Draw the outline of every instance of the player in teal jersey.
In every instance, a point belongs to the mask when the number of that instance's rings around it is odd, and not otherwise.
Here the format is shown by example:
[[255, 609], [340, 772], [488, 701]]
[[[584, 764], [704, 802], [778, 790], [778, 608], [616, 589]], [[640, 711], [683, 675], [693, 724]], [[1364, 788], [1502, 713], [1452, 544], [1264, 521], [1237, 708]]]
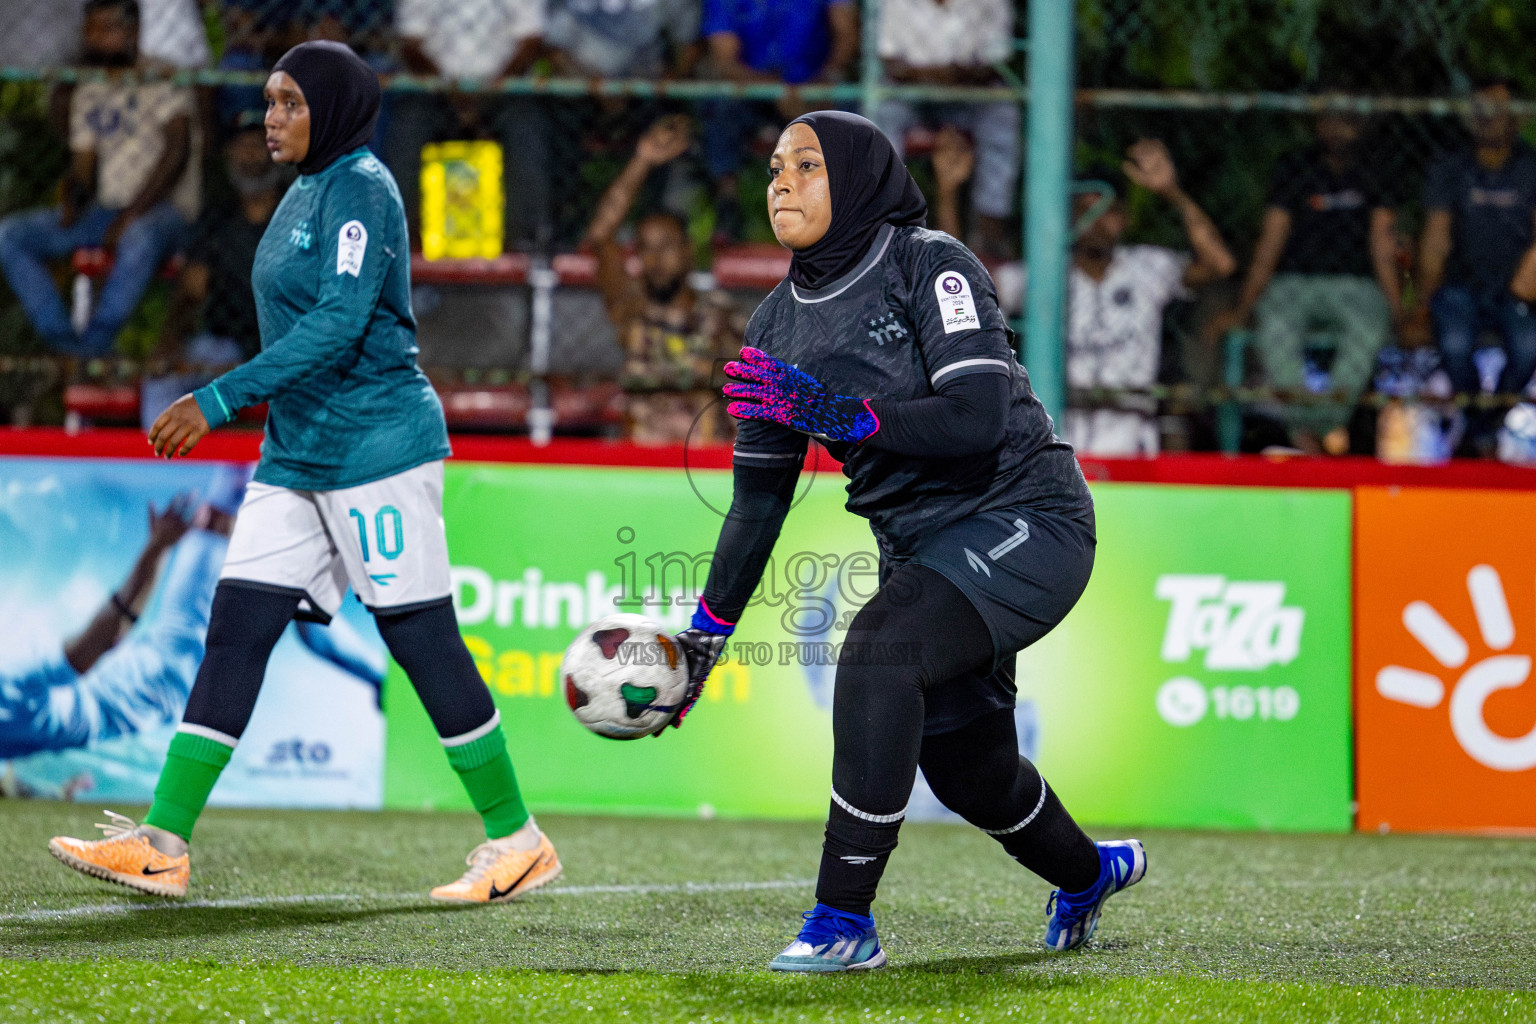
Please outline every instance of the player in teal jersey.
[[272, 648], [291, 619], [330, 620], [349, 585], [375, 615], [381, 635], [417, 690], [486, 828], [488, 840], [471, 852], [463, 878], [432, 890], [433, 898], [471, 902], [506, 901], [559, 876], [559, 857], [524, 807], [493, 702], [457, 630], [442, 515], [443, 461], [450, 453], [441, 404], [416, 362], [415, 324], [410, 305], [409, 252], [402, 199], [391, 173], [364, 147], [378, 117], [381, 95], [376, 75], [346, 45], [313, 41], [294, 48], [279, 61], [267, 83], [267, 146], [275, 162], [295, 164], [301, 175], [285, 196], [260, 243], [252, 276], [263, 348], [259, 356], [173, 404], [152, 426], [149, 437], [157, 455], [175, 458], [248, 405], [269, 404], [262, 458], [242, 503], [212, 606], [206, 653], [143, 826], [121, 818], [100, 841], [54, 838], [49, 847], [61, 861], [88, 874], [161, 895], [184, 895], [189, 873], [187, 846], [195, 822], [249, 720]]

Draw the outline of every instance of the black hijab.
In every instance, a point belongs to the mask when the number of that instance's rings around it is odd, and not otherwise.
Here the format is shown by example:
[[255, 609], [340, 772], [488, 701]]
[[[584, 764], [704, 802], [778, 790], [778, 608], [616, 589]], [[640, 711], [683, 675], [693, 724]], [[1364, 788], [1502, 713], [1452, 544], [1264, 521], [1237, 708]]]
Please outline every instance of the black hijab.
[[313, 174], [323, 170], [340, 157], [363, 145], [372, 135], [380, 112], [381, 90], [377, 76], [359, 56], [345, 44], [331, 41], [311, 41], [294, 46], [276, 64], [272, 70], [286, 72], [298, 83], [310, 110], [310, 143], [307, 155], [297, 166], [301, 174]]
[[884, 134], [869, 119], [840, 111], [817, 111], [798, 118], [790, 124], [805, 123], [816, 133], [826, 162], [832, 208], [830, 225], [825, 235], [813, 245], [793, 253], [789, 273], [791, 281], [804, 288], [817, 288], [841, 276], [860, 262], [883, 225], [924, 225], [928, 208], [922, 193]]

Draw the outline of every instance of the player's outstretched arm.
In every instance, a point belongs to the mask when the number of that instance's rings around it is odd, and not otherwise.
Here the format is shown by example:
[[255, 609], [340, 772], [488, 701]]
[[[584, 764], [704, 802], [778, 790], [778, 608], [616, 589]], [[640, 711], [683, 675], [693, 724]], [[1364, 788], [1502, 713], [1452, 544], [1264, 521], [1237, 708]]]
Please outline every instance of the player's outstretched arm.
[[807, 448], [806, 437], [767, 424], [751, 423], [743, 425], [736, 442], [732, 503], [724, 521], [711, 562], [709, 576], [689, 628], [677, 636], [689, 665], [689, 690], [672, 724], [679, 727], [702, 691], [705, 681], [724, 650], [725, 644], [760, 581], [792, 502]]

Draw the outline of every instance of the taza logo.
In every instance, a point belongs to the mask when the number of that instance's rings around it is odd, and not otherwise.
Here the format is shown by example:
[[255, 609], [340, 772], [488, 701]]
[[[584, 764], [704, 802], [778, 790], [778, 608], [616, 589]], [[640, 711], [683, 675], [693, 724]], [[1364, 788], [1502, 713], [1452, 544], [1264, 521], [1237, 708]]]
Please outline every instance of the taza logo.
[[1209, 670], [1259, 671], [1275, 664], [1287, 665], [1298, 656], [1305, 614], [1303, 608], [1283, 605], [1286, 587], [1283, 582], [1251, 582], [1229, 581], [1222, 575], [1167, 575], [1158, 578], [1155, 585], [1156, 598], [1171, 602], [1161, 650], [1164, 662], [1180, 663], [1189, 659], [1195, 651], [1205, 651], [1204, 667]]

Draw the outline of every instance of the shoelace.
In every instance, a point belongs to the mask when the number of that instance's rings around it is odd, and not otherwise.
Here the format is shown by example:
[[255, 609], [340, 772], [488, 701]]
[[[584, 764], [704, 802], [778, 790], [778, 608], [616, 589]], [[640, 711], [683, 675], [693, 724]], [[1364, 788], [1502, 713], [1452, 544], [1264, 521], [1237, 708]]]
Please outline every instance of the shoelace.
[[111, 823], [96, 823], [95, 827], [101, 829], [105, 834], [104, 838], [114, 838], [137, 831], [140, 826], [130, 818], [119, 813], [104, 809], [103, 813], [111, 819]]
[[1047, 896], [1046, 907], [1046, 913], [1048, 917], [1059, 909], [1061, 913], [1061, 920], [1064, 925], [1070, 926], [1080, 920], [1094, 903], [1090, 900], [1081, 905], [1074, 903], [1071, 898], [1058, 889], [1053, 891]]
[[846, 915], [817, 908], [803, 913], [802, 917], [807, 923], [802, 928], [798, 938], [814, 947], [821, 947], [843, 938], [856, 938], [862, 935], [865, 926]]
[[479, 881], [501, 855], [495, 840], [487, 840], [472, 850], [466, 857], [466, 863], [470, 868], [462, 880], [473, 883]]

